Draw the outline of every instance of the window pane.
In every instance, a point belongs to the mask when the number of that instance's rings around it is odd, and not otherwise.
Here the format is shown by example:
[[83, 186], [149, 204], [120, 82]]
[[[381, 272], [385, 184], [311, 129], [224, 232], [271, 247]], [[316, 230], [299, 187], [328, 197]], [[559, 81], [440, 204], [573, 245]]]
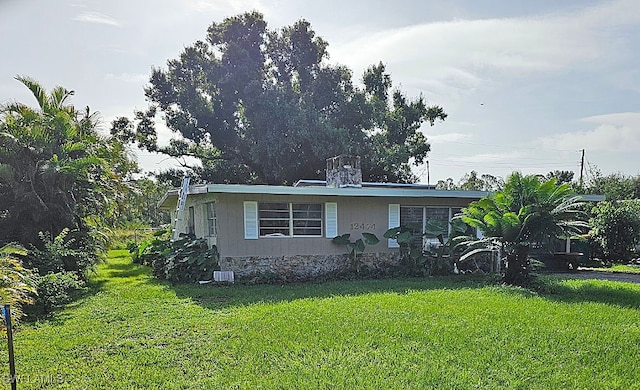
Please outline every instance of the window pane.
[[[444, 237], [447, 238], [448, 237], [449, 207], [425, 207], [426, 222], [424, 223], [429, 224], [431, 230], [438, 229], [442, 231]], [[427, 234], [426, 237], [429, 238], [434, 238], [437, 236], [433, 234]]]
[[260, 236], [290, 236], [289, 225], [289, 203], [260, 203], [258, 212], [259, 218], [259, 224]]
[[261, 219], [265, 218], [288, 219], [289, 217], [289, 208], [287, 203], [259, 203], [259, 218]]
[[209, 236], [213, 237], [217, 236], [216, 219], [216, 215], [215, 204], [216, 203], [212, 202], [206, 204], [208, 227]]
[[423, 211], [424, 207], [401, 206], [400, 211], [400, 223], [402, 227], [409, 228], [412, 232], [412, 244], [418, 247], [422, 247], [423, 237], [422, 239], [423, 227]]
[[322, 204], [292, 204], [293, 232], [294, 236], [322, 236]]

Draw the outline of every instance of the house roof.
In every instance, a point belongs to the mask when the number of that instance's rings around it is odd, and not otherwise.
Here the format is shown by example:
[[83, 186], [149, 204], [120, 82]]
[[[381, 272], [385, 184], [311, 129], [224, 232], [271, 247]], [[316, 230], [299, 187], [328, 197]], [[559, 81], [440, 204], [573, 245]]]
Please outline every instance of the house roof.
[[[372, 197], [395, 198], [401, 197], [410, 198], [447, 198], [470, 199], [480, 199], [489, 194], [489, 192], [481, 191], [441, 190], [431, 189], [430, 187], [422, 188], [418, 186], [397, 187], [387, 186], [376, 186], [356, 188], [352, 187], [340, 188], [307, 185], [299, 186], [248, 185], [240, 184], [203, 184], [189, 186], [188, 195], [211, 193], [250, 194], [289, 195], [318, 196]], [[157, 207], [164, 209], [171, 207], [169, 200], [178, 197], [179, 190], [175, 189], [167, 192], [159, 202]], [[582, 201], [601, 201], [605, 199], [603, 195], [582, 195]]]
[[[404, 188], [427, 189], [436, 189], [436, 186], [432, 184], [425, 184], [403, 183], [392, 183], [370, 182], [362, 182], [362, 187], [368, 187], [391, 188]], [[300, 180], [293, 184], [294, 187], [313, 186], [326, 186], [326, 180]]]
[[[482, 191], [460, 191], [438, 190], [433, 189], [429, 186], [403, 186], [399, 187], [391, 186], [376, 186], [356, 188], [352, 187], [340, 188], [335, 188], [323, 186], [312, 186], [308, 185], [298, 186], [247, 185], [239, 184], [205, 184], [189, 186], [188, 195], [208, 193], [253, 194], [288, 195], [319, 196], [371, 197], [397, 197], [418, 198], [422, 197], [443, 198], [480, 199], [489, 193]], [[169, 199], [178, 197], [178, 188], [167, 192], [158, 204], [158, 208], [168, 208]]]

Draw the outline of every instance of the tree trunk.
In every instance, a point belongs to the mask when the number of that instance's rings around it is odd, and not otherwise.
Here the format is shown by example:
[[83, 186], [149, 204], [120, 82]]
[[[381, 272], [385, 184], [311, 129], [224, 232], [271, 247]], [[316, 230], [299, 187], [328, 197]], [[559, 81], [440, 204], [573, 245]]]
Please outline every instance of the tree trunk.
[[526, 286], [530, 280], [530, 264], [528, 259], [529, 247], [527, 246], [517, 245], [507, 256], [507, 264], [504, 281], [509, 284], [521, 286]]

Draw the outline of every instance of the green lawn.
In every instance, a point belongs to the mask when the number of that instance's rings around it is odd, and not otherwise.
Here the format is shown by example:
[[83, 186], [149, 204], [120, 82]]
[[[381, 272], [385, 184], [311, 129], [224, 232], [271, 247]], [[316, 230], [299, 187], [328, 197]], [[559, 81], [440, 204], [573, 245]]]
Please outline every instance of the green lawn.
[[636, 274], [640, 273], [640, 266], [626, 265], [618, 264], [610, 267], [602, 268], [593, 268], [593, 270], [608, 272], [613, 272], [632, 273]]
[[[640, 285], [592, 281], [558, 280], [543, 297], [524, 290], [455, 279], [399, 279], [274, 286], [174, 286], [151, 279], [147, 268], [131, 264], [125, 251], [114, 251], [108, 263], [99, 266], [94, 292], [47, 321], [26, 325], [14, 337], [20, 388], [113, 389], [321, 388], [326, 389], [385, 388], [416, 388], [627, 389], [640, 388]], [[7, 353], [3, 343], [0, 356], [3, 377], [8, 376]]]

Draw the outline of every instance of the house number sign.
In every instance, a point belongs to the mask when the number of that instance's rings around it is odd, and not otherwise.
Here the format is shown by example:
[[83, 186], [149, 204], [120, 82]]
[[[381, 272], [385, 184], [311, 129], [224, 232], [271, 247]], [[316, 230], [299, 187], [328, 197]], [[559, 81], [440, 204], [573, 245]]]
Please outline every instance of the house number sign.
[[376, 228], [376, 224], [374, 223], [364, 223], [358, 222], [356, 223], [352, 223], [350, 224], [351, 230], [375, 230]]

